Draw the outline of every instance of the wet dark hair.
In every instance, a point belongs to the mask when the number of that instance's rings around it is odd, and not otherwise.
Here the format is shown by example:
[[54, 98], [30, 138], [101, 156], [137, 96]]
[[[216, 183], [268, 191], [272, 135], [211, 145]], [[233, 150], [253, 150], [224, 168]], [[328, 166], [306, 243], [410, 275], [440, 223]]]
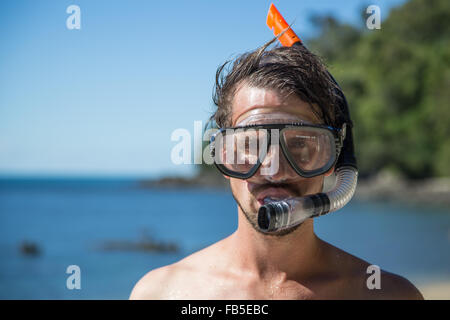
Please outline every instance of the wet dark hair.
[[276, 46], [268, 51], [269, 46], [278, 39], [274, 38], [256, 50], [242, 54], [235, 59], [224, 63], [216, 70], [216, 78], [213, 96], [213, 101], [217, 108], [210, 120], [214, 120], [218, 127], [226, 127], [231, 126], [232, 103], [234, 95], [239, 84], [244, 83], [250, 86], [267, 89], [273, 89], [285, 95], [295, 94], [302, 100], [308, 103], [318, 118], [323, 120], [324, 124], [336, 127], [342, 125], [343, 120], [339, 106], [342, 98], [338, 93], [340, 89], [336, 84], [319, 58], [302, 45], [294, 45], [290, 47], [282, 47]]

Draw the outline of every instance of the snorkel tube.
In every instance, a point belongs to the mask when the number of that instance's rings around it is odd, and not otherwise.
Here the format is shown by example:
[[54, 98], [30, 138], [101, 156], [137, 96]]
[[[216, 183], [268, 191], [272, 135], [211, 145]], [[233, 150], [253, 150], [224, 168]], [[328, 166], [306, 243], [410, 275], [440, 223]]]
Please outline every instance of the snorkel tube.
[[[343, 142], [343, 146], [335, 165], [336, 180], [336, 184], [330, 191], [301, 197], [291, 198], [275, 201], [270, 200], [260, 207], [258, 213], [258, 226], [262, 232], [269, 233], [292, 227], [297, 225], [308, 219], [329, 213], [338, 210], [347, 204], [353, 196], [356, 188], [358, 174], [353, 142], [352, 129], [348, 105], [344, 95], [338, 84], [330, 74], [331, 77], [339, 89], [337, 92], [341, 99], [340, 108], [346, 121], [345, 126], [345, 137]], [[286, 22], [273, 4], [271, 4], [267, 18], [267, 24], [274, 32], [283, 46], [303, 46], [302, 42]]]

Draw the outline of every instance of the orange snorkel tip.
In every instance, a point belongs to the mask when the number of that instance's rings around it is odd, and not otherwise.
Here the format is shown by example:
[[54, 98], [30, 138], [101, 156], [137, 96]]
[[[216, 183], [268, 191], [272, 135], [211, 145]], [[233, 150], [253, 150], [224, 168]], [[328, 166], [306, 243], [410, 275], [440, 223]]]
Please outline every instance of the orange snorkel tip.
[[286, 22], [273, 3], [270, 6], [266, 22], [269, 28], [273, 30], [275, 36], [279, 36], [283, 31], [285, 31], [278, 39], [283, 46], [291, 47], [294, 43], [298, 42], [302, 43], [300, 39], [290, 27]]

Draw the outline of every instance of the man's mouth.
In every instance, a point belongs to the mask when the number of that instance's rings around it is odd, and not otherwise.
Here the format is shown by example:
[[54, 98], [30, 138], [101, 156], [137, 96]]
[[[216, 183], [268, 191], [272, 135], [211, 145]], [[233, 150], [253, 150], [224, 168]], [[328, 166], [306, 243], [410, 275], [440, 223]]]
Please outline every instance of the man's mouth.
[[293, 197], [293, 196], [290, 192], [283, 188], [278, 188], [270, 187], [268, 188], [263, 190], [256, 195], [256, 198], [260, 205], [263, 205], [265, 202], [270, 201], [276, 201], [288, 198]]

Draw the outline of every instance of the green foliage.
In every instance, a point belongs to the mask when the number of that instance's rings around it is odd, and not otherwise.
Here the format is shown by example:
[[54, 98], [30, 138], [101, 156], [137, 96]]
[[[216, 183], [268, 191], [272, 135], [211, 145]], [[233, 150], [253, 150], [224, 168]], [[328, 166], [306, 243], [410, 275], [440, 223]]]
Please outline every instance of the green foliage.
[[314, 19], [321, 31], [318, 37], [308, 42], [308, 47], [321, 56], [330, 67], [330, 71], [341, 85], [349, 102], [355, 127], [355, 141], [360, 171], [363, 175], [369, 175], [383, 169], [391, 169], [411, 178], [420, 178], [438, 176], [450, 176], [450, 0], [412, 0], [397, 8], [382, 22], [380, 30], [368, 30], [364, 27], [358, 28], [341, 23], [330, 17]]

